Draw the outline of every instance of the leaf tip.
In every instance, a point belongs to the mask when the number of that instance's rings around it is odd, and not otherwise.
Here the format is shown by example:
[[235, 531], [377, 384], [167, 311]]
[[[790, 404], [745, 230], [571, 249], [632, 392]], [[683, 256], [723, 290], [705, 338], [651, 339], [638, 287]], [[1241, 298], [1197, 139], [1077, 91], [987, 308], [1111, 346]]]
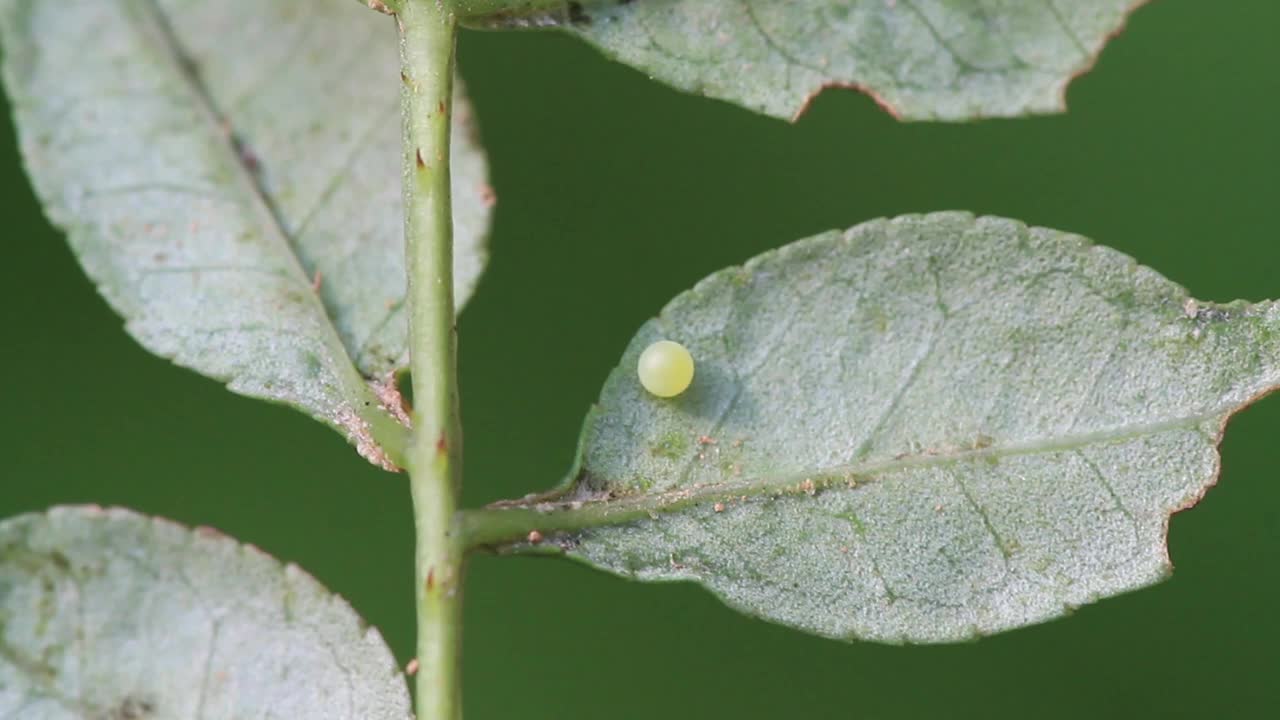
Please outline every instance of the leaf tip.
[[1087, 53], [1082, 63], [1069, 74], [1059, 85], [1055, 93], [1056, 100], [1051, 110], [1059, 113], [1068, 111], [1067, 93], [1076, 80], [1089, 73], [1094, 69], [1103, 52], [1115, 38], [1124, 32], [1132, 15], [1152, 0], [1132, 0], [1128, 6], [1122, 11], [1119, 22], [1103, 36], [1096, 46]]

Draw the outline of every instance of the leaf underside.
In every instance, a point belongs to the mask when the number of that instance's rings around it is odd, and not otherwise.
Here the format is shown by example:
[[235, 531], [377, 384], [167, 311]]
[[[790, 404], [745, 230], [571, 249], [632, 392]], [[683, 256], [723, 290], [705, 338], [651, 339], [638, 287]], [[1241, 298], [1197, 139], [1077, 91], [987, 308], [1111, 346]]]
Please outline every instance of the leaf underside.
[[1070, 81], [1090, 69], [1107, 41], [1121, 29], [1127, 15], [1146, 0], [1043, 0], [1036, 2], [998, 2], [994, 0], [819, 0], [807, 2], [777, 2], [773, 0], [602, 0], [584, 3], [563, 3], [547, 11], [529, 14], [512, 13], [473, 21], [487, 27], [564, 27], [616, 59], [684, 91], [726, 100], [768, 115], [796, 119], [824, 88], [841, 87], [863, 91], [894, 116], [906, 120], [961, 120], [1059, 112], [1065, 108], [1065, 90]]
[[[24, 159], [51, 221], [63, 228], [86, 271], [145, 348], [228, 384], [235, 392], [289, 404], [341, 430], [370, 460], [389, 467], [395, 450], [382, 444], [403, 434], [392, 417], [403, 415], [393, 376], [408, 365], [402, 218], [398, 59], [394, 21], [348, 2], [297, 3], [278, 0], [75, 0], [55, 3], [0, 0], [0, 34], [5, 52], [4, 78], [12, 100]], [[464, 100], [455, 106], [458, 130], [452, 149], [456, 210], [456, 292], [461, 306], [482, 270], [491, 196], [486, 185], [486, 166]]]
[[410, 720], [408, 688], [379, 632], [364, 625], [348, 605], [295, 566], [285, 566], [261, 552], [206, 529], [194, 530], [120, 509], [62, 507], [40, 515], [26, 515], [0, 522], [0, 716], [29, 720], [78, 720], [82, 718], [228, 718], [270, 717], [345, 720]]
[[[1219, 474], [1218, 441], [1228, 416], [1280, 384], [1280, 307], [1273, 303], [1216, 305], [1191, 300], [1182, 288], [1119, 253], [1075, 236], [1000, 219], [944, 213], [876, 221], [810, 238], [712, 275], [675, 300], [639, 331], [608, 380], [584, 431], [578, 467], [567, 487], [550, 496], [513, 504], [547, 539], [539, 545], [519, 541], [506, 550], [560, 553], [630, 578], [698, 581], [743, 612], [828, 637], [893, 642], [959, 641], [1057, 617], [1084, 603], [1155, 583], [1170, 571], [1165, 538], [1170, 514], [1195, 503]], [[635, 364], [644, 347], [663, 337], [686, 344], [698, 363], [693, 386], [674, 400], [657, 399], [641, 389]]]

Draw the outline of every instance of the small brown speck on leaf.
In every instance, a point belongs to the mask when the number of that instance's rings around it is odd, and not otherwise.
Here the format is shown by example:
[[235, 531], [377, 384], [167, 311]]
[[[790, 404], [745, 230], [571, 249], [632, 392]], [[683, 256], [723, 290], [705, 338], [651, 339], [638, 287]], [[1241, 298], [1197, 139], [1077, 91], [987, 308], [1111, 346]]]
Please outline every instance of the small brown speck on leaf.
[[714, 512], [719, 513], [725, 511], [725, 505], [720, 502], [716, 502], [713, 507]]
[[545, 537], [537, 530], [531, 530], [527, 536], [527, 541], [531, 544], [536, 545], [541, 543]]
[[407, 664], [405, 670], [406, 675], [413, 676], [418, 672], [420, 666], [417, 658], [412, 658]]

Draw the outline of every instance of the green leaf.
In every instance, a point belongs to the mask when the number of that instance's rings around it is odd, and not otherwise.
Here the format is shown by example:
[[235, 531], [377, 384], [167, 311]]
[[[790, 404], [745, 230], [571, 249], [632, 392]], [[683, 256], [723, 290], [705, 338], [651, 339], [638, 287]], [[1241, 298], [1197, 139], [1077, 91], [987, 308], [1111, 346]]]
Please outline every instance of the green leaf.
[[[344, 432], [365, 456], [386, 468], [398, 464], [403, 410], [393, 378], [407, 363], [397, 39], [393, 20], [348, 2], [300, 3], [280, 0], [77, 0], [55, 3], [0, 0], [0, 34], [5, 50], [4, 78], [12, 99], [25, 162], [52, 222], [64, 228], [85, 269], [137, 339], [151, 351], [228, 384], [236, 392], [292, 405]], [[456, 290], [460, 303], [470, 294], [484, 263], [489, 210], [486, 168], [464, 101], [454, 108], [459, 126], [452, 152], [457, 217]]]
[[208, 529], [189, 530], [168, 521], [147, 518], [126, 510], [63, 506], [44, 514], [23, 515], [0, 523], [0, 716], [30, 720], [74, 718], [307, 718], [311, 720], [408, 720], [411, 716], [406, 684], [380, 634], [364, 624], [351, 608], [304, 572]]
[[[833, 638], [904, 642], [957, 641], [1055, 618], [1082, 604], [1154, 583], [1170, 572], [1165, 538], [1170, 514], [1193, 505], [1218, 476], [1217, 444], [1229, 415], [1280, 385], [1280, 304], [1215, 305], [1190, 299], [1183, 289], [1127, 257], [1079, 237], [1001, 219], [946, 213], [876, 221], [801, 241], [706, 278], [642, 327], [609, 377], [584, 430], [579, 465], [565, 489], [467, 516], [471, 543], [518, 551], [558, 552], [636, 580], [696, 580], [743, 612]], [[645, 393], [636, 376], [636, 359], [647, 345], [664, 337], [687, 345], [697, 362], [694, 384], [682, 395], [667, 401]]]
[[820, 91], [835, 86], [863, 91], [898, 119], [955, 121], [1064, 111], [1068, 82], [1090, 69], [1107, 41], [1121, 29], [1127, 15], [1146, 0], [1082, 0], [1024, 3], [983, 0], [830, 0], [779, 3], [774, 0], [642, 0], [635, 2], [555, 3], [551, 9], [531, 13], [509, 12], [471, 20], [484, 26], [564, 27], [616, 59], [684, 91], [727, 100], [768, 115], [797, 119]]

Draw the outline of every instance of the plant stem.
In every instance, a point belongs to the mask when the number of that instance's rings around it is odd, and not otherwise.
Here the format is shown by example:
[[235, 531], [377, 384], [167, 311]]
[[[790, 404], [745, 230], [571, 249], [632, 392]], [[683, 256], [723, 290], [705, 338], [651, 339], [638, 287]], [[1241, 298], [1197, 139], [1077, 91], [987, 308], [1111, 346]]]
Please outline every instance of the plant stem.
[[461, 716], [460, 660], [462, 591], [464, 552], [452, 527], [461, 477], [461, 430], [457, 403], [449, 153], [456, 20], [449, 5], [434, 0], [407, 0], [398, 7], [397, 20], [400, 26], [404, 165], [403, 171], [414, 414], [414, 434], [408, 453], [416, 531], [416, 580], [418, 632], [417, 720], [458, 720]]

